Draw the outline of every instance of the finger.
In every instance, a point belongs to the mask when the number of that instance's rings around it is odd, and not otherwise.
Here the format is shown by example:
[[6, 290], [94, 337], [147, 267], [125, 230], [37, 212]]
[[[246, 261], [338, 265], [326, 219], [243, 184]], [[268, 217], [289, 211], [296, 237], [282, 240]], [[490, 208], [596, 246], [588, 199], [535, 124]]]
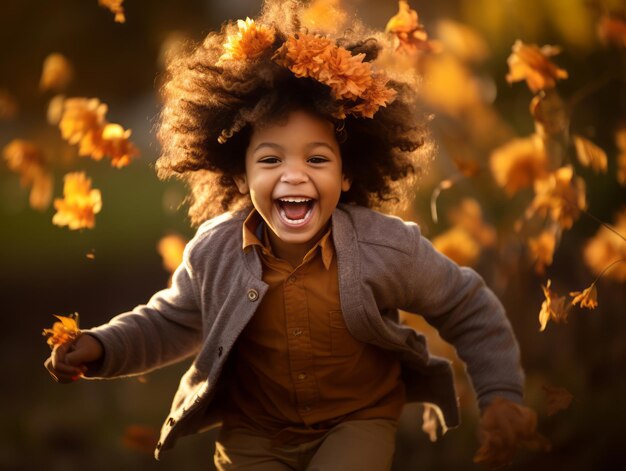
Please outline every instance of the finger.
[[65, 345], [61, 345], [54, 348], [51, 357], [51, 365], [55, 372], [56, 373], [61, 373], [67, 375], [74, 376], [79, 374], [83, 372], [83, 370], [74, 366], [67, 364], [66, 359], [66, 353], [70, 346], [66, 344]]
[[79, 379], [82, 376], [79, 374], [68, 374], [61, 371], [55, 369], [52, 365], [52, 359], [48, 358], [44, 363], [45, 368], [47, 369], [49, 373], [55, 381], [61, 383], [65, 384], [73, 382]]

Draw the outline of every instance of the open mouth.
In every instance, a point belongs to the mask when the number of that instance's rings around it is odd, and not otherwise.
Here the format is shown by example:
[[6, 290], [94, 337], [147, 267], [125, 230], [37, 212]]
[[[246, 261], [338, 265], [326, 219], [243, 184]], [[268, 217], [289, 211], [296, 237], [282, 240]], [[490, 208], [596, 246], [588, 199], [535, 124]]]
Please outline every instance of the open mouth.
[[312, 214], [316, 200], [304, 197], [284, 197], [276, 200], [276, 204], [281, 218], [287, 223], [291, 225], [300, 225], [306, 223]]

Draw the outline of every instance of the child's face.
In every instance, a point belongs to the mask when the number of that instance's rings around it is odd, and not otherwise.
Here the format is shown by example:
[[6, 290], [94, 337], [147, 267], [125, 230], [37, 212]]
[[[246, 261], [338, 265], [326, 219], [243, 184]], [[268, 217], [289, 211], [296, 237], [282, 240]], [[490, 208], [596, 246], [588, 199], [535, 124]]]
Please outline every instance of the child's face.
[[246, 174], [235, 179], [241, 193], [249, 193], [253, 204], [271, 230], [270, 236], [275, 247], [314, 243], [325, 229], [332, 213], [338, 203], [341, 192], [350, 189], [350, 181], [342, 174], [342, 162], [332, 123], [302, 111], [294, 111], [288, 117], [287, 122], [254, 129], [246, 153]]

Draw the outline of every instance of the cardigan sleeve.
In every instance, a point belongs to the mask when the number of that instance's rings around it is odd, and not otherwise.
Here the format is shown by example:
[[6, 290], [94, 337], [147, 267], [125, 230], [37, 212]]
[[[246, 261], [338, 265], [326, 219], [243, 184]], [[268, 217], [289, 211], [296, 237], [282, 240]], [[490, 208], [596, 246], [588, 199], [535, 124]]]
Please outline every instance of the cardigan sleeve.
[[95, 371], [89, 370], [86, 376], [93, 378], [108, 378], [140, 374], [181, 360], [195, 353], [199, 347], [202, 335], [202, 320], [197, 285], [189, 261], [190, 242], [186, 248], [183, 262], [173, 274], [171, 287], [160, 291], [153, 295], [147, 304], [137, 306], [131, 311], [118, 315], [105, 324], [95, 328], [83, 331], [99, 340], [104, 348], [104, 355]]
[[461, 267], [436, 250], [426, 238], [422, 237], [418, 225], [411, 225], [413, 241], [413, 251], [405, 268], [406, 280], [410, 280], [406, 310], [420, 314], [439, 331], [442, 338], [454, 346], [459, 356], [465, 362], [481, 411], [497, 395], [518, 403], [522, 403], [524, 376], [520, 359], [520, 349], [503, 306], [478, 273], [467, 267]]

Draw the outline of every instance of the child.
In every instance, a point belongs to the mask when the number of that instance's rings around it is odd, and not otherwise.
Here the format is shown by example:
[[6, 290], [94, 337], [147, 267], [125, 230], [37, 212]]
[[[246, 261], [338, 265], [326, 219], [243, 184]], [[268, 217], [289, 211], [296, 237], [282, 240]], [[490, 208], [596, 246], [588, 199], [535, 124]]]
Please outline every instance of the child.
[[[226, 25], [220, 33], [211, 33], [197, 49], [170, 62], [159, 131], [163, 152], [156, 166], [160, 176], [178, 175], [188, 181], [193, 194], [190, 217], [201, 226], [187, 246], [170, 288], [156, 293], [149, 302], [82, 334], [73, 344], [56, 347], [45, 365], [58, 382], [70, 382], [78, 377], [107, 378], [140, 374], [193, 356], [194, 361], [181, 380], [154, 456], [158, 457], [180, 437], [222, 424], [216, 445], [215, 462], [218, 469], [390, 470], [398, 420], [405, 402], [431, 402], [449, 428], [460, 423], [449, 361], [429, 356], [423, 336], [398, 323], [398, 308], [422, 314], [455, 347], [467, 366], [482, 411], [498, 396], [518, 403], [522, 401], [523, 379], [517, 343], [501, 305], [474, 270], [459, 267], [435, 251], [416, 225], [368, 209], [388, 201], [407, 200], [395, 183], [411, 183], [418, 170], [416, 156], [423, 143], [423, 130], [414, 112], [412, 87], [375, 71], [371, 63], [380, 51], [380, 41], [366, 37], [334, 39], [307, 31], [298, 23], [299, 4], [268, 1], [259, 20]], [[231, 211], [209, 220], [222, 209]]]

